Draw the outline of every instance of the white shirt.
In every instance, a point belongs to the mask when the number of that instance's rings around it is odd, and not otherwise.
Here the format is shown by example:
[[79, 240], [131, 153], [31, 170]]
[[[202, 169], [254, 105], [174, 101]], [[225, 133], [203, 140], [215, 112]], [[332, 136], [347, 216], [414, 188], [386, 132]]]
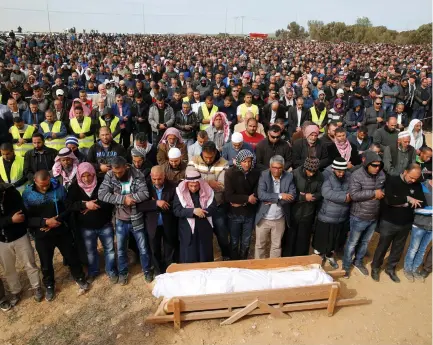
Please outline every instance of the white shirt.
[[275, 111], [273, 110], [271, 110], [271, 117], [270, 122], [271, 124], [275, 123], [276, 115], [277, 115]]
[[297, 127], [300, 127], [301, 119], [302, 109], [297, 109]]
[[[264, 216], [263, 218], [267, 220], [276, 220], [281, 219], [284, 215], [283, 211], [281, 207], [278, 203], [272, 203], [268, 211]], [[274, 185], [273, 188], [273, 192], [279, 194], [280, 192], [280, 183], [281, 179], [277, 180], [272, 176], [272, 180]]]

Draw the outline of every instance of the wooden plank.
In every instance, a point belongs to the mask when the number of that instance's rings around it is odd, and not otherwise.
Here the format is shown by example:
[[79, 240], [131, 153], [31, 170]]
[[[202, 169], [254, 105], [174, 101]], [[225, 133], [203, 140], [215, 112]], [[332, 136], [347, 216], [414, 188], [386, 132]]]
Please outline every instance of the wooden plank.
[[230, 317], [224, 321], [219, 324], [221, 325], [229, 325], [235, 322], [244, 316], [248, 314], [252, 311], [258, 307], [258, 305], [259, 301], [257, 299], [251, 303], [244, 308], [236, 312]]
[[[178, 296], [182, 311], [193, 311], [219, 309], [234, 307], [244, 307], [256, 299], [268, 304], [273, 304], [328, 299], [331, 287], [337, 283], [331, 283], [311, 286], [279, 289], [259, 290], [255, 291], [219, 294], [212, 294], [200, 296]], [[173, 312], [173, 302], [172, 300], [167, 303], [167, 312]]]
[[258, 308], [262, 310], [264, 313], [268, 313], [277, 318], [291, 318], [291, 316], [282, 312], [282, 311], [277, 308], [272, 307], [267, 304], [260, 301], [258, 303]]
[[171, 264], [165, 272], [170, 273], [181, 271], [199, 269], [205, 269], [225, 267], [232, 268], [255, 269], [270, 269], [301, 265], [301, 266], [313, 264], [322, 264], [322, 258], [317, 255], [312, 255], [308, 256], [291, 257], [247, 260], [225, 261], [219, 261], [198, 263], [182, 264]]
[[[181, 313], [180, 317], [181, 321], [187, 321], [200, 320], [224, 318], [228, 318], [241, 309], [233, 309], [232, 313], [226, 310], [218, 310], [194, 312]], [[328, 301], [319, 301], [296, 303], [288, 304], [280, 308], [277, 305], [272, 307], [286, 313], [287, 312], [302, 311], [306, 310], [325, 309], [328, 307]], [[352, 298], [350, 299], [341, 299], [336, 301], [335, 307], [342, 307], [346, 306], [370, 304], [371, 300], [364, 298]], [[168, 314], [170, 315], [158, 316], [152, 315], [146, 318], [146, 322], [157, 324], [162, 323], [173, 322], [173, 314]], [[268, 314], [259, 309], [255, 309], [248, 314], [251, 315], [257, 315]]]
[[173, 302], [173, 308], [174, 306], [173, 315], [174, 328], [177, 330], [179, 330], [181, 326], [181, 323], [180, 302], [178, 298], [174, 298], [172, 302]]
[[328, 316], [332, 316], [334, 312], [335, 305], [339, 290], [339, 285], [335, 285], [331, 287], [331, 290], [329, 298], [327, 310], [328, 312]]
[[324, 271], [334, 279], [341, 277], [343, 277], [345, 273], [345, 271], [343, 270], [337, 270], [333, 271]]
[[164, 298], [163, 298], [158, 307], [155, 313], [155, 316], [161, 315], [165, 315], [166, 314], [164, 310], [164, 307], [167, 302], [168, 301]]

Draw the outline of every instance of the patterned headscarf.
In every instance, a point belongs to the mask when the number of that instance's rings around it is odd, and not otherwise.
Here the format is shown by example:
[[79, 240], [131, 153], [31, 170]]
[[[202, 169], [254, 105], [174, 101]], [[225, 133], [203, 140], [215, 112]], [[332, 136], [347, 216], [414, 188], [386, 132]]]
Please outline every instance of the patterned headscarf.
[[311, 172], [315, 172], [318, 171], [320, 162], [318, 158], [314, 157], [307, 157], [304, 163], [304, 169], [305, 169]]
[[[236, 166], [240, 171], [245, 173], [246, 174], [255, 166], [256, 162], [256, 158], [254, 154], [249, 150], [245, 149], [241, 149], [235, 158], [236, 162]], [[242, 167], [240, 163], [242, 162], [247, 158], [252, 158], [252, 164], [249, 171], [245, 172]]]
[[217, 112], [211, 117], [210, 122], [210, 126], [213, 127], [215, 118], [219, 116], [221, 117], [223, 123], [224, 139], [224, 143], [226, 143], [229, 141], [230, 137], [230, 125], [227, 118], [226, 114], [222, 112]]
[[177, 138], [177, 143], [182, 143], [184, 142], [178, 129], [177, 129], [173, 127], [169, 127], [164, 133], [160, 140], [159, 144], [167, 144], [168, 142], [167, 137], [170, 135], [175, 135]]

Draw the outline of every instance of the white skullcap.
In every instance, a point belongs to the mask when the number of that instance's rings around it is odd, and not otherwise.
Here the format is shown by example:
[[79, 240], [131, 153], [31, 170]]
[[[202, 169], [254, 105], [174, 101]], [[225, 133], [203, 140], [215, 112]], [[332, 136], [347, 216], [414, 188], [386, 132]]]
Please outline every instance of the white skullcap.
[[173, 159], [180, 158], [182, 154], [181, 155], [181, 151], [177, 148], [171, 148], [168, 153], [168, 157], [169, 159]]
[[341, 89], [338, 89], [336, 93], [337, 95], [340, 94], [344, 94], [344, 90], [340, 88]]
[[243, 138], [242, 134], [238, 132], [234, 132], [232, 135], [231, 140], [233, 143], [239, 143], [243, 142]]
[[410, 132], [408, 131], [403, 131], [398, 134], [398, 138], [409, 137], [410, 137]]

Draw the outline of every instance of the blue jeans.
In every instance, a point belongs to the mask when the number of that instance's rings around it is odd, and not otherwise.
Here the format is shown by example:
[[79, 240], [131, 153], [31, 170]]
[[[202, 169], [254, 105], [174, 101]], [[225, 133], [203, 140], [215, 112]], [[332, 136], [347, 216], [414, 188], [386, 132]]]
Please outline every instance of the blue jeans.
[[404, 262], [404, 270], [408, 272], [415, 272], [422, 263], [426, 249], [432, 239], [432, 233], [431, 229], [427, 230], [415, 227], [412, 227], [411, 235], [411, 239]]
[[394, 103], [386, 103], [384, 101], [382, 107], [384, 111], [387, 116], [392, 112], [394, 107]]
[[228, 214], [228, 221], [230, 233], [231, 251], [231, 260], [247, 259], [249, 250], [252, 233], [254, 226], [254, 215], [248, 216]]
[[412, 115], [412, 119], [418, 119], [420, 120], [424, 119], [426, 111], [426, 107], [425, 106], [421, 106], [421, 107], [414, 109]]
[[213, 229], [217, 239], [219, 247], [220, 247], [223, 258], [230, 258], [230, 254], [229, 231], [227, 225], [227, 208], [223, 204], [218, 206], [215, 214], [212, 218], [213, 224]]
[[128, 275], [128, 258], [127, 254], [128, 248], [128, 241], [130, 233], [133, 235], [136, 241], [139, 252], [140, 260], [143, 272], [145, 273], [150, 271], [151, 267], [149, 253], [147, 249], [147, 244], [146, 235], [144, 230], [134, 231], [131, 222], [121, 221], [123, 220], [116, 219], [116, 228], [117, 246], [118, 268], [119, 275]]
[[113, 227], [110, 223], [99, 229], [93, 229], [83, 228], [82, 231], [83, 238], [87, 254], [88, 262], [88, 276], [97, 276], [99, 273], [99, 257], [97, 249], [98, 237], [104, 249], [105, 265], [105, 271], [110, 277], [118, 275], [117, 274], [115, 263], [114, 236]]
[[[363, 263], [363, 259], [367, 251], [369, 241], [373, 235], [377, 225], [377, 220], [364, 220], [354, 216], [350, 216], [350, 230], [348, 238], [344, 249], [343, 264], [343, 269], [347, 270], [350, 268], [354, 254], [355, 254], [355, 259], [354, 264], [357, 265]], [[355, 248], [358, 246], [357, 252], [355, 253]]]

